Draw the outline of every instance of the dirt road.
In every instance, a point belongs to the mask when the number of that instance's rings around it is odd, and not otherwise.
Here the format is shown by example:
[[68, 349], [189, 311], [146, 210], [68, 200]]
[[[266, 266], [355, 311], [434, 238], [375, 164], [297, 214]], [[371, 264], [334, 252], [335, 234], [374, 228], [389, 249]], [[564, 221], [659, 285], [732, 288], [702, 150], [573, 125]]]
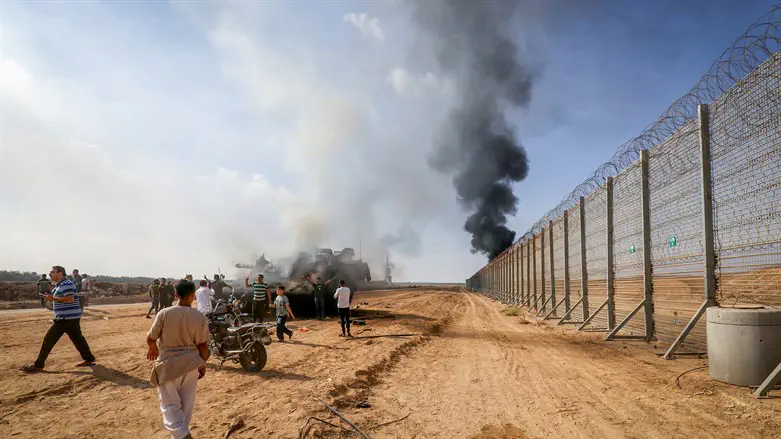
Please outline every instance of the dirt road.
[[[557, 438], [781, 437], [781, 399], [755, 401], [748, 390], [710, 381], [705, 370], [692, 371], [675, 382], [679, 374], [704, 364], [704, 360], [688, 359], [666, 361], [658, 359], [652, 346], [618, 342], [606, 344], [593, 334], [580, 334], [501, 313], [503, 307], [479, 295], [418, 290], [358, 293], [354, 302], [369, 315], [365, 326], [355, 326], [353, 341], [338, 337], [338, 322], [293, 321], [290, 327], [307, 327], [308, 332], [296, 331], [292, 343], [270, 345], [268, 366], [259, 374], [245, 374], [238, 365], [227, 364], [218, 372], [213, 366], [200, 383], [192, 434], [197, 438], [221, 438], [233, 418], [241, 415], [246, 423], [231, 438], [296, 438], [310, 416], [340, 424], [315, 398], [323, 398], [374, 438], [483, 438], [504, 437]], [[86, 314], [82, 327], [100, 363], [93, 371], [78, 371], [72, 367], [79, 359], [67, 337], [55, 348], [47, 365], [48, 373], [27, 376], [17, 371], [19, 365], [34, 358], [51, 316], [43, 311], [0, 315], [0, 371], [0, 430], [6, 438], [165, 438], [155, 391], [147, 381], [150, 364], [145, 358], [144, 335], [151, 321], [143, 318], [143, 306], [93, 309]], [[359, 437], [341, 429], [315, 422], [307, 437]], [[362, 337], [402, 333], [421, 334], [413, 337]], [[370, 408], [356, 408], [363, 400], [371, 404]]]

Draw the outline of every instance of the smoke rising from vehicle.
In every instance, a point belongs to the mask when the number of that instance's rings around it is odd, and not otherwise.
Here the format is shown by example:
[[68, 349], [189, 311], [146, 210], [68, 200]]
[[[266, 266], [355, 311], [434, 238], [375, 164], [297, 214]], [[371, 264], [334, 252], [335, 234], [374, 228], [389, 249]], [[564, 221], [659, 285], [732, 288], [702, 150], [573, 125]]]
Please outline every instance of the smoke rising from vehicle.
[[473, 253], [485, 253], [491, 260], [514, 242], [515, 232], [506, 227], [507, 217], [516, 213], [518, 198], [513, 192], [512, 184], [524, 180], [528, 173], [528, 163], [525, 150], [516, 138], [514, 130], [507, 121], [506, 112], [528, 106], [531, 96], [532, 76], [519, 57], [519, 50], [513, 39], [518, 27], [513, 15], [519, 3], [510, 1], [427, 0], [410, 3], [414, 17], [426, 41], [433, 43], [440, 68], [456, 82], [456, 94], [454, 108], [444, 123], [437, 148], [429, 160], [430, 166], [436, 170], [451, 175], [458, 199], [463, 208], [471, 212], [463, 227], [472, 235], [471, 244]]

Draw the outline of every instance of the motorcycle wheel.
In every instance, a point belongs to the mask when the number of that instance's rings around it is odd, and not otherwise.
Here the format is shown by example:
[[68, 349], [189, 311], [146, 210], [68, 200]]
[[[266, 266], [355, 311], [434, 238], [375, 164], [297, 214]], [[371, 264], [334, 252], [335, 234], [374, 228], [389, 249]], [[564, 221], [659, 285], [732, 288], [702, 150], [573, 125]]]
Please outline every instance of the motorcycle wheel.
[[243, 369], [248, 372], [260, 372], [264, 367], [267, 361], [267, 352], [262, 343], [255, 341], [246, 353], [239, 354], [239, 361]]

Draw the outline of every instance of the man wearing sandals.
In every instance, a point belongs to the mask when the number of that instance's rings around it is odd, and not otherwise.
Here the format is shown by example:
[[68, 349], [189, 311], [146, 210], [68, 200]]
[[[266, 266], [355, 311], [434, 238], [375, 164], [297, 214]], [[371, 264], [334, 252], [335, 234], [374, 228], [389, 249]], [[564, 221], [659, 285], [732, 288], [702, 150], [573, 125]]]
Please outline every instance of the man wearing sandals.
[[22, 366], [21, 370], [25, 372], [37, 372], [43, 370], [47, 358], [53, 348], [64, 334], [68, 335], [84, 361], [76, 366], [79, 367], [94, 366], [95, 358], [80, 328], [80, 321], [82, 314], [76, 288], [72, 281], [67, 279], [65, 269], [61, 266], [53, 266], [50, 275], [51, 281], [57, 285], [52, 292], [46, 295], [46, 300], [51, 300], [55, 317], [51, 326], [45, 336], [37, 360], [31, 365]]

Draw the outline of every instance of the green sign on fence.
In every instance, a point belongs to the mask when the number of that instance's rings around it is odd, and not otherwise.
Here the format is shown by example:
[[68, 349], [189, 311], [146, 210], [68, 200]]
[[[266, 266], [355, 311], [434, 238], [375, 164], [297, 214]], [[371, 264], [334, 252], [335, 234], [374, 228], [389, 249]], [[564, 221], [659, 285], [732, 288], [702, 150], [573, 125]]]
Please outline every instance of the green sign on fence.
[[631, 253], [635, 253], [635, 246], [633, 245], [629, 247], [629, 252]]
[[677, 245], [677, 240], [675, 236], [671, 236], [673, 237], [668, 238], [669, 247], [676, 247]]

